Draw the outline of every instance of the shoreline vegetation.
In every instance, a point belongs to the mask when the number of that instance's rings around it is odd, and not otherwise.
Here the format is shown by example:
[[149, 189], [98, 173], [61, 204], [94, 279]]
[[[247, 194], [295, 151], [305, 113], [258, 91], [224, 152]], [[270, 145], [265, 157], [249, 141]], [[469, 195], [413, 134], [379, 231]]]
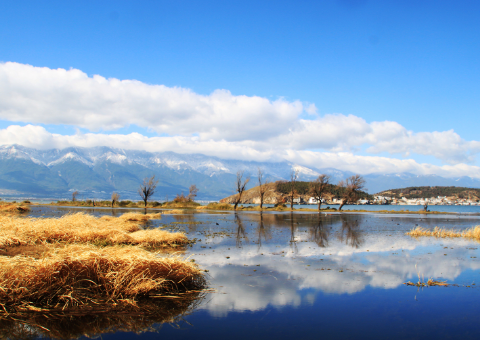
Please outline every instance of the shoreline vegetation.
[[[186, 246], [191, 243], [184, 233], [174, 233], [159, 229], [142, 229], [141, 224], [151, 219], [161, 219], [161, 213], [149, 214], [127, 213], [117, 217], [108, 216], [96, 217], [83, 213], [69, 214], [59, 218], [32, 218], [4, 213], [0, 218], [0, 331], [4, 334], [31, 334], [62, 338], [71, 338], [86, 334], [103, 333], [105, 329], [141, 332], [149, 329], [155, 324], [173, 322], [193, 308], [202, 295], [207, 283], [203, 273], [195, 263], [181, 256]], [[60, 320], [69, 319], [74, 326], [73, 318], [94, 319], [95, 327], [66, 326], [64, 322], [55, 323], [56, 314]]]
[[68, 214], [60, 218], [25, 218], [13, 216], [0, 216], [0, 248], [4, 248], [16, 246], [29, 246], [59, 243], [86, 243], [103, 246], [112, 245], [135, 245], [142, 247], [159, 248], [184, 246], [190, 243], [184, 233], [172, 233], [159, 229], [141, 230], [139, 222], [143, 222], [161, 217], [161, 214], [147, 214], [127, 213], [117, 217], [108, 216], [98, 217], [82, 213]]
[[[234, 211], [234, 205], [230, 203], [225, 203], [211, 202], [206, 205], [202, 205], [196, 202], [166, 202], [162, 203], [154, 201], [147, 204], [147, 208], [145, 208], [142, 202], [124, 201], [120, 201], [114, 208], [129, 208], [143, 210], [154, 209], [164, 214], [173, 214], [183, 213], [187, 211], [224, 210], [229, 210]], [[319, 210], [316, 208], [308, 208], [292, 209], [285, 204], [277, 204], [273, 207], [266, 207], [264, 206], [260, 209], [259, 205], [246, 206], [242, 205], [237, 206], [237, 211], [287, 211], [310, 212], [320, 212], [324, 213], [335, 212], [340, 212], [337, 208], [328, 206]], [[421, 210], [370, 210], [362, 209], [342, 210], [341, 213], [369, 213], [392, 214], [420, 214], [424, 215], [433, 214], [457, 214], [453, 212], [425, 211], [420, 205]], [[93, 207], [92, 202], [84, 201], [57, 201], [57, 202], [38, 204], [34, 203], [33, 205], [48, 206], [82, 207], [99, 208], [111, 208], [111, 203], [107, 204], [109, 201], [97, 201]]]
[[451, 238], [461, 238], [472, 239], [480, 242], [480, 226], [476, 226], [462, 231], [451, 229], [442, 228], [436, 227], [432, 230], [427, 229], [422, 227], [416, 227], [405, 234], [416, 238], [421, 237]]

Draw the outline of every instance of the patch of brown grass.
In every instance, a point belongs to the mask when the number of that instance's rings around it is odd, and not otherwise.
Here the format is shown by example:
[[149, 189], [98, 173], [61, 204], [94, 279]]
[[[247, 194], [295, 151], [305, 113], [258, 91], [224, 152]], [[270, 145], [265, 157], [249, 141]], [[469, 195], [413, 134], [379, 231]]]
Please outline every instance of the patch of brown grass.
[[170, 210], [165, 210], [164, 209], [163, 214], [181, 214], [185, 213], [185, 211], [180, 209], [174, 209]]
[[0, 205], [0, 212], [6, 213], [9, 214], [18, 214], [25, 213], [29, 211], [30, 211], [30, 207], [28, 205], [24, 204], [11, 203], [5, 202], [1, 202]]
[[26, 256], [0, 257], [0, 306], [5, 312], [40, 311], [45, 308], [59, 311], [70, 308], [80, 308], [86, 306], [102, 306], [106, 308], [120, 304], [136, 306], [136, 301], [142, 298], [148, 298], [180, 293], [200, 289], [206, 284], [200, 271], [194, 263], [175, 257], [160, 257], [156, 254], [133, 246], [115, 246], [100, 248], [89, 245], [68, 245], [62, 248], [51, 246], [41, 259]]
[[23, 246], [48, 243], [92, 243], [100, 245], [128, 244], [152, 247], [185, 245], [189, 242], [184, 233], [172, 233], [158, 229], [141, 230], [140, 224], [132, 221], [141, 221], [145, 218], [158, 218], [160, 214], [127, 214], [117, 217], [106, 216], [99, 218], [81, 213], [66, 215], [60, 218], [23, 218], [12, 216], [0, 216], [0, 247]]
[[405, 234], [414, 237], [431, 236], [441, 238], [458, 238], [460, 237], [469, 239], [473, 239], [480, 242], [480, 226], [476, 226], [462, 231], [452, 229], [448, 229], [436, 227], [432, 230], [427, 229], [420, 227], [415, 228]]
[[205, 209], [218, 210], [233, 210], [233, 205], [226, 203], [220, 203], [212, 202], [208, 204]]
[[145, 222], [151, 219], [160, 219], [161, 217], [161, 213], [152, 214], [152, 213], [147, 214], [133, 213], [124, 213], [126, 214], [122, 214], [119, 218], [124, 220], [129, 221]]

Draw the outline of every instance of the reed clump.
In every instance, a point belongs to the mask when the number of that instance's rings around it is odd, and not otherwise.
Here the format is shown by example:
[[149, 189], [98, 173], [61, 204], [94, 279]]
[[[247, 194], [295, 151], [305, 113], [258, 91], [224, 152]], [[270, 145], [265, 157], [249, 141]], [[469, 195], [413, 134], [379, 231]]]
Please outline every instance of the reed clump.
[[460, 237], [469, 239], [473, 239], [480, 242], [480, 226], [476, 226], [462, 231], [451, 229], [442, 228], [436, 227], [432, 230], [420, 227], [415, 228], [405, 234], [414, 237], [431, 236], [441, 238], [460, 238]]
[[14, 216], [0, 216], [0, 247], [23, 246], [50, 243], [92, 243], [100, 245], [113, 245], [124, 244], [137, 245], [145, 247], [172, 247], [185, 245], [189, 243], [188, 239], [184, 233], [173, 233], [159, 229], [142, 230], [138, 221], [144, 221], [153, 218], [158, 218], [160, 214], [126, 214], [119, 217], [106, 216], [98, 218], [87, 214], [79, 213], [64, 216], [60, 218], [22, 218]]
[[220, 210], [233, 210], [233, 206], [232, 205], [227, 203], [223, 203], [211, 202], [204, 208], [198, 207], [199, 209], [203, 209]]
[[[160, 213], [153, 214], [153, 213], [146, 214], [134, 213], [124, 213], [126, 214], [122, 214], [119, 218], [123, 220], [135, 222], [145, 222], [152, 219], [160, 219], [162, 214]], [[108, 219], [112, 217], [106, 216], [103, 218]]]
[[30, 211], [30, 207], [27, 204], [23, 203], [20, 204], [16, 203], [1, 202], [0, 205], [0, 211], [7, 214], [21, 214]]
[[403, 284], [410, 286], [424, 287], [431, 286], [449, 286], [449, 285], [446, 281], [442, 281], [434, 280], [431, 278], [426, 282], [424, 282], [420, 280], [416, 283], [409, 281]]
[[163, 214], [181, 214], [185, 213], [185, 211], [180, 209], [173, 209], [169, 210], [165, 210], [164, 209]]
[[197, 266], [192, 262], [176, 257], [160, 257], [155, 253], [133, 246], [115, 246], [100, 248], [89, 245], [67, 245], [61, 248], [51, 246], [40, 260], [28, 256], [0, 257], [0, 307], [6, 312], [42, 311], [46, 308], [50, 311], [61, 311], [67, 309], [80, 309], [87, 307], [117, 308], [121, 306], [137, 307], [137, 301], [143, 299], [181, 293], [204, 288], [205, 280]]

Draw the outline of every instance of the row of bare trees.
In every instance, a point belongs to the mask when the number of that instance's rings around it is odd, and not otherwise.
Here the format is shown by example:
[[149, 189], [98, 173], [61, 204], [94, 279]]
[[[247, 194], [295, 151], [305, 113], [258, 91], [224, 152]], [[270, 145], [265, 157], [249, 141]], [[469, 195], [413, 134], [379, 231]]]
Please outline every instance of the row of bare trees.
[[[146, 209], [148, 201], [154, 194], [159, 181], [155, 179], [155, 175], [149, 177], [145, 177], [143, 181], [138, 190], [138, 193], [144, 203]], [[186, 197], [182, 195], [186, 201], [194, 201], [196, 197], [198, 192], [198, 188], [194, 184], [189, 187], [189, 193]], [[113, 192], [110, 199], [112, 208], [113, 208], [115, 204], [119, 202], [120, 198], [120, 194]], [[72, 200], [73, 202], [77, 201], [77, 197], [79, 193], [77, 190], [72, 193]], [[95, 200], [94, 203], [95, 206]]]
[[[241, 201], [242, 196], [245, 190], [247, 185], [250, 181], [250, 176], [246, 176], [244, 180], [244, 172], [245, 171], [241, 170], [237, 172], [236, 181], [236, 189], [237, 195], [234, 201], [234, 210], [236, 210], [238, 205]], [[260, 208], [262, 210], [265, 197], [269, 182], [264, 176], [264, 173], [262, 169], [258, 168], [258, 173], [257, 177], [258, 181], [258, 190], [260, 197]]]
[[[338, 186], [343, 188], [342, 201], [339, 208], [340, 211], [345, 204], [356, 202], [359, 198], [359, 194], [365, 187], [365, 181], [361, 175], [353, 175], [344, 180], [339, 182]], [[330, 179], [330, 175], [322, 174], [313, 181], [309, 183], [309, 193], [318, 203], [318, 210], [320, 210], [322, 202], [325, 198], [331, 186]], [[250, 180], [250, 176], [244, 177], [244, 171], [238, 171], [236, 178], [236, 191], [237, 193], [234, 199], [234, 210], [236, 210], [238, 205], [241, 201], [243, 195]], [[269, 182], [264, 176], [264, 173], [259, 167], [258, 172], [258, 191], [260, 202], [260, 208], [262, 210]], [[293, 209], [294, 200], [296, 193], [296, 183], [298, 179], [298, 170], [292, 170], [290, 177], [290, 190], [288, 195], [290, 202], [290, 208]]]

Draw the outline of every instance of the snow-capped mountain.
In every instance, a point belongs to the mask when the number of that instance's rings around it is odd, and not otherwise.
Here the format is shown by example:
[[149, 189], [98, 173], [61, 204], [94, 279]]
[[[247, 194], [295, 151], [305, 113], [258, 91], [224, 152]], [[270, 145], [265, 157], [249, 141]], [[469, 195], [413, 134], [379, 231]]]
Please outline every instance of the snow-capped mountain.
[[[138, 186], [145, 177], [155, 174], [160, 181], [155, 199], [160, 200], [182, 193], [187, 193], [190, 184], [196, 184], [199, 189], [199, 198], [216, 200], [233, 194], [236, 174], [239, 170], [252, 177], [250, 185], [255, 187], [258, 168], [262, 169], [265, 177], [271, 181], [282, 180], [289, 180], [292, 171], [298, 171], [298, 180], [309, 181], [321, 174], [329, 174], [333, 184], [353, 174], [353, 173], [331, 168], [312, 168], [288, 162], [262, 162], [229, 160], [198, 154], [179, 154], [172, 152], [161, 152], [157, 153], [135, 150], [127, 150], [104, 147], [39, 150], [16, 145], [0, 145], [0, 194], [9, 192], [57, 197], [62, 196], [68, 197], [68, 191], [77, 190], [92, 198], [106, 198], [114, 191], [120, 192], [123, 199], [136, 198]], [[480, 187], [480, 181], [471, 177], [447, 178], [436, 176], [419, 176], [408, 173], [398, 174], [373, 174], [365, 175], [368, 192], [373, 193], [388, 189], [411, 186], [442, 185]]]

